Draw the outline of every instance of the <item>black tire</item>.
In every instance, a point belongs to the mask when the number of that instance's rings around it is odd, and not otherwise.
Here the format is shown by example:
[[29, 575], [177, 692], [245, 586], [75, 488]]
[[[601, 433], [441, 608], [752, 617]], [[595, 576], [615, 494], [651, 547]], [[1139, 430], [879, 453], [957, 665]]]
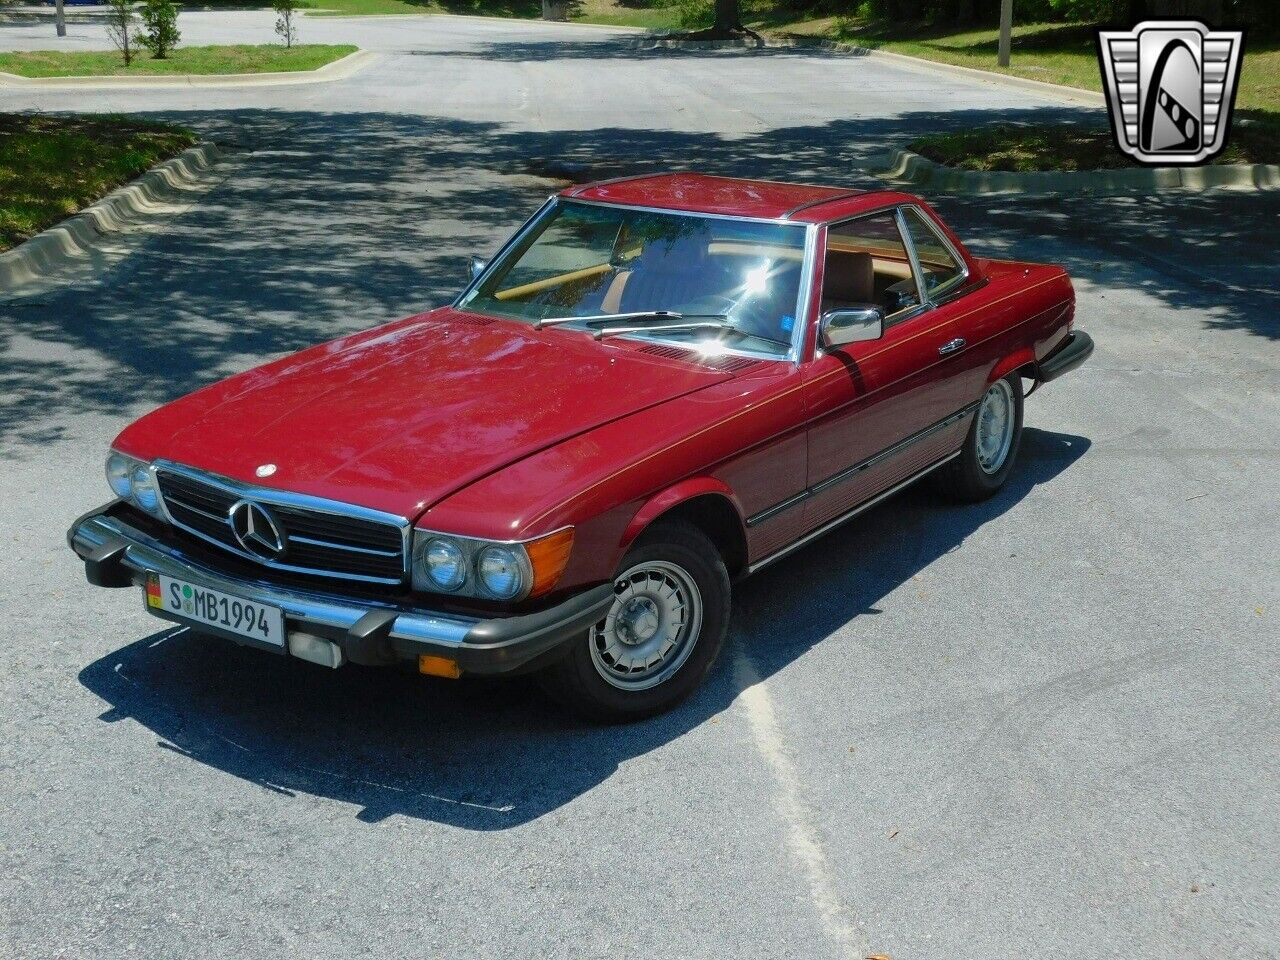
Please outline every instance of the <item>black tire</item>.
[[541, 671], [538, 679], [545, 690], [568, 709], [595, 721], [620, 722], [636, 720], [668, 710], [689, 695], [704, 679], [723, 647], [730, 615], [731, 589], [728, 572], [719, 551], [703, 532], [688, 523], [658, 523], [643, 535], [625, 556], [618, 574], [620, 596], [624, 591], [621, 579], [626, 572], [656, 562], [679, 568], [696, 587], [701, 603], [701, 628], [691, 635], [690, 648], [673, 672], [647, 689], [625, 689], [605, 678], [601, 647], [606, 641], [595, 630], [571, 642], [565, 656]]
[[996, 470], [990, 472], [983, 467], [978, 448], [978, 430], [983, 407], [980, 403], [958, 457], [934, 474], [934, 487], [948, 497], [961, 502], [979, 502], [992, 496], [1004, 486], [1015, 463], [1023, 429], [1023, 396], [1021, 376], [1015, 373], [990, 385], [983, 398], [1000, 383], [1006, 384], [1011, 394], [1014, 414], [1013, 431], [1007, 452]]

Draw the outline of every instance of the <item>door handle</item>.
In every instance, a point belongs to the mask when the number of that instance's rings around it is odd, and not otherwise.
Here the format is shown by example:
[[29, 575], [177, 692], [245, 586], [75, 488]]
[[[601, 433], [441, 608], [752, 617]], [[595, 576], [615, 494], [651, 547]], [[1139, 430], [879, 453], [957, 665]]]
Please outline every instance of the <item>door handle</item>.
[[956, 338], [938, 348], [939, 355], [947, 355], [955, 352], [963, 348], [966, 344], [965, 338]]

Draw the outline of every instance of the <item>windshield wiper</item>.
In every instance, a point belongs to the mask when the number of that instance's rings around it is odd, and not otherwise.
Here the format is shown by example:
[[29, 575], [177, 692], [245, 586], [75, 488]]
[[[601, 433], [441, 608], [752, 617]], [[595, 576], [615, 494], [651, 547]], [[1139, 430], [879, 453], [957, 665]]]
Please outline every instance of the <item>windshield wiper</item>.
[[534, 322], [533, 326], [537, 329], [547, 326], [578, 322], [587, 324], [623, 320], [639, 320], [649, 318], [664, 320], [668, 319], [677, 320], [682, 319], [684, 315], [678, 312], [662, 310], [648, 310], [634, 312], [593, 315], [552, 317], [543, 318]]
[[594, 338], [598, 340], [608, 335], [655, 331], [710, 329], [721, 330], [736, 330], [724, 314], [698, 313], [686, 313], [664, 310], [652, 310], [610, 314], [545, 318], [534, 323], [535, 328], [551, 325], [565, 324], [577, 322], [586, 324], [603, 323], [614, 321], [675, 321], [650, 324], [608, 327], [593, 331]]
[[599, 340], [608, 335], [617, 335], [642, 332], [708, 329], [723, 331], [736, 329], [724, 316], [712, 314], [676, 314], [680, 321], [672, 323], [626, 326], [604, 327], [594, 332], [594, 339]]

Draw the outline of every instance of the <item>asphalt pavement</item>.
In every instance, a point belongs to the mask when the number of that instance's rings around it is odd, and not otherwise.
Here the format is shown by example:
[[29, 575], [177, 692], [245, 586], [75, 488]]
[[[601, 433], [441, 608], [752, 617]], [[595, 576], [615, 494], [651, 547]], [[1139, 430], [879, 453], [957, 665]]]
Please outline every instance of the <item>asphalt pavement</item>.
[[[453, 682], [351, 667], [334, 672], [193, 637], [146, 616], [140, 595], [89, 588], [62, 537], [74, 516], [108, 498], [101, 463], [110, 440], [133, 417], [194, 387], [290, 350], [447, 301], [464, 282], [467, 256], [488, 254], [553, 188], [537, 174], [551, 158], [609, 173], [670, 167], [871, 187], [863, 161], [922, 132], [1018, 117], [1100, 123], [1097, 110], [932, 70], [820, 51], [637, 51], [612, 30], [439, 17], [304, 20], [303, 41], [356, 43], [385, 56], [342, 82], [280, 88], [112, 90], [0, 88], [0, 108], [146, 112], [185, 123], [236, 148], [236, 173], [142, 241], [98, 280], [0, 303], [0, 592], [7, 652], [0, 688], [0, 954], [17, 958], [376, 957], [505, 958], [1064, 958], [1275, 957], [1280, 939], [1280, 763], [1277, 759], [1280, 646], [1280, 330], [1274, 193], [1022, 200], [930, 197], [975, 252], [1065, 263], [1077, 281], [1079, 323], [1098, 343], [1090, 363], [1029, 399], [1021, 459], [1006, 490], [986, 504], [957, 508], [914, 489], [741, 585], [724, 659], [700, 694], [671, 714], [638, 725], [597, 728], [563, 717], [527, 681]], [[271, 42], [269, 12], [183, 13], [185, 42]], [[48, 20], [0, 27], [0, 49], [56, 47]], [[103, 46], [95, 25], [73, 24], [64, 48]]]

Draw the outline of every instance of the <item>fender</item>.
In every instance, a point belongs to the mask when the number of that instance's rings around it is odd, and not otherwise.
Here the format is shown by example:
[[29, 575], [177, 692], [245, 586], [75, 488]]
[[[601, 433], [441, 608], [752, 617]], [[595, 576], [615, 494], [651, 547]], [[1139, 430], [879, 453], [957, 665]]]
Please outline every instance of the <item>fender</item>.
[[733, 491], [721, 480], [711, 477], [702, 476], [688, 478], [654, 495], [637, 511], [624, 531], [619, 546], [621, 553], [625, 552], [639, 535], [658, 517], [675, 507], [696, 497], [711, 494], [722, 496], [729, 501], [741, 523], [743, 514], [741, 505]]
[[1030, 365], [1034, 368], [1037, 361], [1034, 351], [1030, 346], [1020, 348], [1007, 356], [994, 367], [987, 380], [988, 386], [998, 380], [1003, 378], [1017, 369]]

